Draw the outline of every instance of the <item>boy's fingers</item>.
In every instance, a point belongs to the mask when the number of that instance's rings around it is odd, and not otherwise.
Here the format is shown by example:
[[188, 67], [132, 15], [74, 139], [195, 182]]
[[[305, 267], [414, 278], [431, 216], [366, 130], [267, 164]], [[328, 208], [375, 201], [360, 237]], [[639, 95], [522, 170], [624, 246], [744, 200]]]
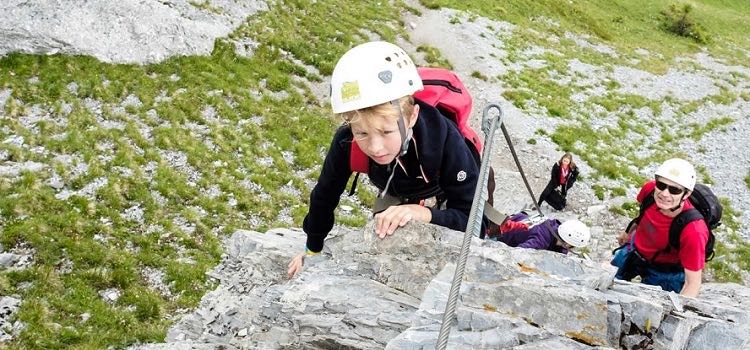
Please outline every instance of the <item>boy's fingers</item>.
[[287, 273], [289, 277], [293, 277], [301, 268], [301, 267], [304, 263], [304, 254], [306, 253], [302, 253], [297, 255], [292, 259], [288, 265], [288, 269]]
[[389, 226], [387, 231], [387, 235], [392, 235], [395, 231], [398, 226], [398, 222], [396, 221], [391, 221], [390, 225]]
[[391, 206], [382, 212], [376, 215], [377, 219], [377, 225], [376, 232], [380, 238], [384, 238], [388, 232], [392, 223], [393, 216], [395, 211], [397, 207], [395, 206]]
[[383, 221], [382, 212], [375, 215], [375, 217], [376, 221], [375, 232], [379, 235], [381, 231], [382, 221]]
[[392, 217], [388, 229], [388, 235], [392, 235], [398, 227], [403, 226], [401, 223], [404, 217], [402, 213], [401, 215], [394, 215], [393, 219]]
[[410, 221], [411, 221], [412, 217], [413, 216], [406, 214], [408, 215], [403, 216], [399, 223], [399, 227], [403, 227], [404, 226]]

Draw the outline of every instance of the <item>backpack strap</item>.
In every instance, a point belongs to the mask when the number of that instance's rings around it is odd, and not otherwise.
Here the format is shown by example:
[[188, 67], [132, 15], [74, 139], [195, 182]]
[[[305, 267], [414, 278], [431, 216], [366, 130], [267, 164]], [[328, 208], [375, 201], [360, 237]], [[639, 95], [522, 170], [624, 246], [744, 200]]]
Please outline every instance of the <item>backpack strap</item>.
[[649, 193], [640, 204], [638, 216], [630, 221], [626, 228], [625, 232], [630, 233], [633, 226], [638, 224], [642, 218], [647, 208], [654, 204], [655, 200], [653, 196], [654, 191], [652, 189]]
[[654, 263], [657, 256], [663, 253], [667, 253], [673, 249], [680, 250], [680, 240], [681, 234], [687, 224], [693, 221], [704, 219], [701, 213], [696, 208], [692, 208], [681, 212], [675, 217], [670, 225], [669, 232], [668, 243], [666, 247], [654, 254], [651, 260], [651, 265], [658, 265]]
[[679, 250], [680, 246], [680, 236], [686, 225], [693, 221], [700, 220], [704, 219], [703, 215], [695, 208], [688, 209], [690, 210], [683, 211], [674, 218], [670, 226], [669, 233], [669, 244], [667, 247], [667, 251], [671, 246], [675, 249]]
[[[669, 241], [666, 247], [655, 254], [651, 259], [650, 264], [654, 265], [655, 258], [662, 253], [667, 253], [673, 248], [679, 250], [680, 246], [680, 236], [686, 225], [693, 221], [700, 220], [704, 220], [704, 217], [698, 209], [692, 207], [691, 209], [683, 211], [676, 216], [670, 225], [669, 234]], [[648, 207], [655, 204], [655, 200], [653, 196], [654, 191], [652, 190], [644, 199], [642, 203], [640, 204], [639, 215], [630, 222], [625, 231], [629, 233], [633, 225], [637, 225], [640, 221]], [[708, 244], [712, 247], [714, 238], [709, 228], [709, 240]], [[710, 252], [711, 256], [706, 256], [707, 261], [713, 258], [713, 251]]]
[[354, 195], [360, 173], [369, 173], [369, 159], [366, 155], [360, 148], [356, 142], [352, 140], [350, 150], [350, 167], [352, 171], [355, 175], [352, 185], [348, 194], [350, 197]]
[[351, 141], [350, 158], [350, 167], [352, 172], [363, 173], [369, 173], [369, 159], [365, 153], [361, 149], [355, 141]]

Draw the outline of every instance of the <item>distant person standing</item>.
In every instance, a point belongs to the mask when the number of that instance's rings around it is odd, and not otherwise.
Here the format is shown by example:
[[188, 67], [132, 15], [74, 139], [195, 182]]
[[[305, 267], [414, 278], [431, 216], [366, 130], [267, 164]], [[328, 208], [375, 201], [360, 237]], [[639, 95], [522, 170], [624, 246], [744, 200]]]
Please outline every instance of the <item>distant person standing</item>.
[[542, 202], [547, 201], [551, 206], [557, 210], [562, 210], [566, 205], [566, 198], [568, 189], [572, 187], [576, 180], [579, 173], [577, 166], [575, 164], [571, 153], [566, 152], [559, 161], [554, 164], [551, 171], [551, 177], [547, 185], [541, 194], [537, 204], [541, 206]]

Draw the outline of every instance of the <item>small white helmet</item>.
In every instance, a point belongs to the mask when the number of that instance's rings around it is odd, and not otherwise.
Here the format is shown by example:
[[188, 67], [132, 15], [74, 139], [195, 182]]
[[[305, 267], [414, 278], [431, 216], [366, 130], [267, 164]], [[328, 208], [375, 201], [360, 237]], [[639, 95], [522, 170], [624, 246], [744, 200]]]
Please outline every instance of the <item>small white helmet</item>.
[[693, 166], [685, 160], [677, 158], [667, 159], [656, 171], [655, 175], [672, 181], [682, 186], [691, 191], [693, 190], [696, 182], [696, 172]]
[[382, 41], [363, 43], [351, 49], [340, 58], [334, 69], [331, 79], [331, 103], [333, 112], [337, 114], [374, 106], [410, 95], [424, 87], [413, 62], [403, 49], [393, 44]]
[[558, 228], [558, 235], [564, 242], [574, 247], [583, 247], [587, 245], [591, 236], [589, 228], [581, 221], [573, 219], [563, 222]]

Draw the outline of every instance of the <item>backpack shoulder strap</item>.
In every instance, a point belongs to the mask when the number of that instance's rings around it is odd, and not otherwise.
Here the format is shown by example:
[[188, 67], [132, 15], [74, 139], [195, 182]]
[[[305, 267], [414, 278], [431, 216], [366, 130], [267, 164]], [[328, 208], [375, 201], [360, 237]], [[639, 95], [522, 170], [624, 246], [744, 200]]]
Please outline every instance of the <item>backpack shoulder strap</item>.
[[352, 172], [363, 173], [369, 173], [369, 159], [366, 154], [362, 151], [356, 142], [352, 141], [351, 143], [350, 156], [350, 167]]
[[369, 173], [369, 158], [360, 148], [357, 143], [352, 140], [350, 150], [350, 167], [355, 176], [350, 189], [348, 196], [354, 195], [360, 172], [361, 173]]
[[669, 233], [669, 244], [667, 248], [672, 247], [679, 250], [680, 244], [680, 236], [683, 230], [687, 224], [693, 221], [700, 220], [704, 219], [703, 215], [695, 208], [690, 209], [682, 212], [675, 217], [672, 222], [670, 226]]
[[653, 190], [648, 193], [644, 199], [640, 204], [639, 213], [637, 217], [631, 220], [626, 229], [626, 232], [630, 233], [632, 226], [638, 224], [642, 218], [647, 208], [648, 208], [656, 202], [653, 196], [654, 191]]
[[651, 205], [655, 204], [655, 200], [653, 195], [655, 190], [651, 190], [646, 196], [643, 201], [640, 205], [640, 209], [638, 218], [641, 219], [644, 214], [646, 209], [650, 207]]

